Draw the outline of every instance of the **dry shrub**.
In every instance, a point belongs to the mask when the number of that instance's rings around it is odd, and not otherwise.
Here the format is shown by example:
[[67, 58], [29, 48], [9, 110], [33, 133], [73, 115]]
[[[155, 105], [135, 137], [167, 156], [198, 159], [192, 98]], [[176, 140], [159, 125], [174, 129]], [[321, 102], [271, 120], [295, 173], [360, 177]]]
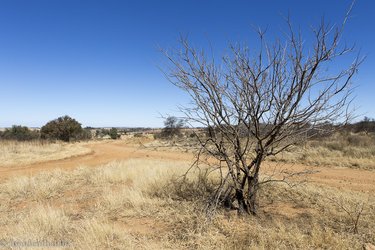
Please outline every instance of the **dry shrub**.
[[160, 183], [154, 183], [154, 187], [151, 189], [154, 196], [164, 198], [171, 198], [175, 200], [192, 201], [206, 201], [212, 195], [215, 190], [217, 186], [218, 179], [213, 176], [209, 174], [209, 169], [200, 169], [194, 168], [184, 173], [179, 173], [178, 175], [170, 176], [170, 179], [163, 184], [165, 185], [160, 185]]

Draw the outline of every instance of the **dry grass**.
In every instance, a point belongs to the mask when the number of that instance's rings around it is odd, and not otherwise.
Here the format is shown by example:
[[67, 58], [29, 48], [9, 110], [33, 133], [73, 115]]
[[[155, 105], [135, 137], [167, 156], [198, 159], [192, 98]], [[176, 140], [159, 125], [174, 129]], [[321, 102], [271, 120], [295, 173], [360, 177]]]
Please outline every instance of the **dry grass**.
[[16, 141], [0, 140], [0, 167], [18, 166], [23, 165], [52, 160], [62, 159], [74, 156], [83, 155], [91, 152], [89, 148], [84, 147], [84, 143], [65, 143], [61, 142], [51, 143], [42, 141], [38, 141], [20, 142]]
[[[73, 171], [54, 171], [41, 173], [32, 177], [18, 177], [0, 184], [0, 240], [6, 243], [15, 241], [66, 242], [73, 249], [258, 249], [313, 249], [318, 248], [341, 249], [360, 249], [365, 242], [375, 243], [375, 204], [374, 197], [364, 193], [342, 190], [309, 184], [292, 190], [281, 184], [275, 184], [261, 190], [261, 212], [258, 217], [238, 218], [233, 212], [221, 210], [211, 222], [207, 221], [203, 210], [205, 197], [210, 191], [211, 180], [199, 177], [198, 172], [192, 172], [184, 183], [179, 177], [189, 167], [188, 163], [151, 160], [130, 160], [125, 162], [115, 162], [96, 168], [80, 168]], [[364, 210], [358, 225], [358, 233], [354, 233], [350, 213], [355, 214], [356, 205], [364, 203]], [[351, 213], [345, 212], [342, 206]]]
[[375, 134], [347, 134], [337, 133], [330, 137], [324, 139], [308, 141], [305, 145], [296, 146], [276, 157], [272, 159], [290, 163], [301, 163], [310, 165], [323, 166], [345, 167], [371, 170], [375, 170]]

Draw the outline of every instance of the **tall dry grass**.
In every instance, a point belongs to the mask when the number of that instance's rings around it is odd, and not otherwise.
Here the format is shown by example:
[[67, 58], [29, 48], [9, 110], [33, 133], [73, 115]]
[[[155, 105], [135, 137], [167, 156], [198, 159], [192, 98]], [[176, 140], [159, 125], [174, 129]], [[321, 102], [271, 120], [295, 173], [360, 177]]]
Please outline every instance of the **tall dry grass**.
[[369, 134], [353, 133], [337, 133], [329, 137], [311, 140], [302, 145], [295, 146], [287, 151], [272, 159], [274, 161], [281, 161], [291, 163], [300, 163], [310, 165], [324, 166], [345, 167], [371, 170], [375, 170], [375, 135], [370, 133]]
[[[195, 170], [185, 180], [179, 177], [190, 167], [188, 163], [139, 159], [122, 162], [114, 162], [95, 168], [80, 168], [73, 171], [54, 171], [41, 173], [35, 176], [14, 178], [0, 185], [0, 238], [4, 244], [16, 241], [67, 242], [69, 249], [245, 249], [360, 249], [366, 241], [375, 244], [375, 201], [371, 194], [343, 190], [310, 184], [291, 189], [281, 184], [276, 184], [263, 188], [260, 195], [261, 203], [260, 214], [256, 217], [238, 218], [233, 211], [220, 210], [212, 220], [208, 221], [204, 213], [205, 199], [210, 193], [211, 184], [215, 181], [215, 177], [206, 177]], [[358, 204], [364, 203], [364, 209], [358, 223], [358, 234], [353, 231], [350, 213], [355, 214]]]
[[83, 155], [92, 151], [84, 146], [84, 143], [71, 143], [55, 142], [55, 143], [43, 141], [25, 141], [27, 142], [18, 141], [0, 140], [0, 167], [16, 166], [35, 163], [45, 161], [62, 159], [67, 158], [72, 156]]

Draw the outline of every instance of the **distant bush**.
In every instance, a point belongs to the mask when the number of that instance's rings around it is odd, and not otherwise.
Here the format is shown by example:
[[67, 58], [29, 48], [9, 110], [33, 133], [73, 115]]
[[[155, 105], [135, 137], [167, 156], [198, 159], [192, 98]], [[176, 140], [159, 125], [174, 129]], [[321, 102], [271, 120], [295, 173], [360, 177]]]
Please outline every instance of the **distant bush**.
[[157, 139], [161, 139], [162, 137], [161, 138], [161, 134], [162, 133], [158, 132], [153, 134], [153, 138], [157, 140]]
[[162, 130], [160, 134], [160, 137], [166, 139], [170, 139], [176, 136], [181, 137], [182, 135], [181, 130], [184, 126], [184, 121], [173, 116], [168, 116], [164, 122], [164, 126], [165, 126]]
[[95, 132], [95, 137], [97, 137], [98, 138], [103, 136], [104, 135], [102, 131], [104, 130], [100, 129], [97, 129]]
[[117, 139], [121, 136], [118, 134], [118, 130], [115, 128], [111, 128], [109, 131], [109, 135], [111, 138], [112, 139]]
[[110, 138], [115, 140], [116, 139], [120, 138], [120, 134], [117, 128], [113, 128], [109, 129], [97, 129], [95, 135], [98, 138], [103, 138], [109, 136]]
[[74, 119], [68, 116], [63, 116], [49, 122], [41, 128], [41, 138], [46, 139], [61, 140], [67, 142], [74, 140], [78, 140], [87, 135], [87, 131], [86, 133], [82, 128], [80, 123]]
[[91, 129], [84, 128], [80, 134], [78, 135], [76, 139], [79, 140], [91, 140], [93, 136], [91, 132]]
[[35, 140], [40, 138], [40, 135], [38, 131], [33, 131], [28, 128], [29, 127], [17, 125], [13, 125], [12, 128], [8, 129], [7, 129], [3, 132], [0, 135], [2, 139], [11, 140], [24, 141]]

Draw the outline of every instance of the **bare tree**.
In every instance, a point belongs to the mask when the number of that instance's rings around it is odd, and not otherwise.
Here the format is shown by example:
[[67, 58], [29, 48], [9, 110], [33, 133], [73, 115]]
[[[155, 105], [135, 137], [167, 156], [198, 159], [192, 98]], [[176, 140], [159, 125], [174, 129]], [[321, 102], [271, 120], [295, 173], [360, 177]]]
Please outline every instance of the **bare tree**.
[[284, 41], [278, 40], [272, 43], [266, 42], [264, 31], [258, 31], [260, 49], [254, 51], [245, 46], [237, 44], [229, 46], [229, 52], [219, 63], [211, 56], [207, 56], [204, 50], [199, 50], [191, 46], [186, 38], [181, 38], [178, 50], [164, 52], [170, 62], [166, 72], [168, 79], [176, 86], [187, 92], [193, 101], [191, 106], [181, 108], [190, 124], [206, 127], [209, 132], [205, 135], [198, 135], [201, 150], [217, 160], [217, 167], [222, 174], [214, 199], [216, 203], [225, 195], [227, 204], [231, 205], [235, 201], [239, 214], [257, 214], [257, 192], [261, 183], [259, 176], [263, 162], [269, 156], [274, 156], [319, 131], [328, 123], [343, 123], [348, 119], [352, 90], [351, 80], [362, 60], [358, 55], [342, 70], [327, 70], [330, 65], [342, 63], [348, 55], [353, 58], [354, 47], [341, 46], [340, 41], [350, 10], [340, 26], [328, 25], [323, 21], [311, 31], [314, 36], [311, 46], [306, 47], [301, 32], [295, 32], [289, 17], [286, 21], [288, 28]]
[[178, 117], [173, 116], [169, 116], [165, 119], [164, 124], [165, 127], [164, 127], [161, 132], [161, 137], [164, 138], [169, 138], [169, 139], [175, 136], [180, 136], [181, 134], [181, 129], [182, 129], [184, 125], [184, 121], [181, 119], [176, 118]]

